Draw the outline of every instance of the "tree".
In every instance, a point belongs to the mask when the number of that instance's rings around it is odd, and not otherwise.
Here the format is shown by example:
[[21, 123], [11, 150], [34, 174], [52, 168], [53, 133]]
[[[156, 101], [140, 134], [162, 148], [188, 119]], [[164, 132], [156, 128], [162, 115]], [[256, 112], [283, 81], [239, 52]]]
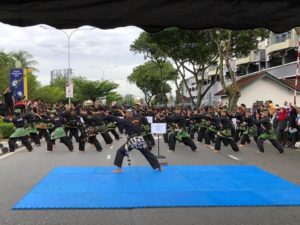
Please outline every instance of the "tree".
[[[153, 42], [149, 34], [149, 33], [144, 32], [140, 34], [140, 36], [133, 43], [130, 47], [130, 50], [135, 53], [143, 54], [145, 59], [149, 59], [154, 63], [155, 63], [158, 69], [161, 81], [162, 84], [163, 82], [163, 70], [164, 66], [167, 61], [167, 56], [159, 47], [155, 42]], [[162, 85], [161, 88], [161, 93], [166, 93], [166, 89], [165, 91], [164, 89], [166, 85]], [[163, 104], [167, 102], [161, 102]], [[163, 98], [160, 99], [163, 100]]]
[[111, 93], [107, 95], [106, 100], [106, 105], [111, 105], [113, 101], [114, 102], [115, 100], [115, 102], [119, 102], [119, 101], [123, 100], [123, 98], [120, 94], [115, 92], [111, 92]]
[[144, 64], [134, 68], [133, 73], [127, 78], [130, 82], [134, 83], [141, 89], [144, 94], [146, 104], [149, 105], [151, 101], [151, 99], [155, 96], [159, 97], [160, 103], [162, 102], [167, 103], [167, 98], [165, 94], [171, 92], [171, 88], [169, 84], [167, 84], [168, 81], [172, 81], [177, 75], [177, 71], [175, 70], [170, 62], [165, 62], [162, 68], [159, 67], [158, 64], [152, 61], [149, 61]]
[[[205, 75], [207, 70], [210, 66], [215, 64], [218, 57], [217, 45], [211, 38], [209, 31], [205, 30], [200, 31], [177, 29], [179, 28], [170, 28], [158, 33], [149, 34], [150, 38], [160, 49], [165, 55], [173, 60], [175, 64], [185, 86], [188, 91], [191, 102], [194, 106], [200, 106], [203, 98], [213, 84], [212, 82], [203, 90], [205, 83], [206, 78]], [[197, 93], [197, 103], [195, 102], [189, 89], [186, 80], [186, 74], [187, 72], [191, 73], [196, 81]], [[179, 85], [177, 85], [177, 90], [180, 90]]]
[[[228, 110], [231, 111], [236, 107], [238, 100], [240, 96], [240, 92], [239, 88], [237, 84], [236, 74], [233, 69], [231, 65], [231, 60], [240, 57], [249, 55], [251, 51], [257, 49], [258, 43], [267, 37], [269, 33], [266, 29], [258, 29], [239, 31], [235, 31], [223, 29], [213, 29], [210, 33], [212, 40], [214, 40], [216, 44], [218, 49], [219, 61], [219, 74], [220, 80], [223, 90], [228, 96]], [[226, 85], [224, 77], [224, 67], [223, 62], [228, 69], [231, 83], [228, 85]]]
[[124, 96], [122, 104], [127, 105], [133, 106], [135, 103], [135, 99], [133, 95], [129, 94], [128, 94]]
[[62, 88], [51, 85], [48, 85], [41, 88], [40, 88], [36, 95], [36, 98], [48, 103], [52, 104], [64, 101], [66, 99], [65, 96], [65, 92]]
[[34, 67], [38, 65], [37, 61], [32, 58], [34, 58], [33, 55], [32, 55], [26, 51], [20, 50], [22, 51], [14, 52], [10, 53], [11, 57], [16, 61], [19, 61], [21, 64], [21, 68], [23, 68], [30, 67], [33, 73], [34, 72], [39, 71]]
[[0, 51], [0, 93], [2, 94], [3, 89], [9, 86], [9, 73], [11, 66], [12, 68], [14, 64], [14, 60], [9, 56], [11, 55], [4, 53], [6, 52]]
[[29, 73], [28, 76], [28, 94], [27, 99], [33, 99], [37, 98], [38, 94], [39, 96], [38, 92], [40, 92], [41, 84], [37, 79], [37, 77], [31, 73]]
[[77, 78], [73, 78], [74, 88], [74, 98], [78, 101], [83, 101], [89, 99], [94, 101], [99, 98], [102, 97], [106, 97], [114, 93], [113, 90], [117, 88], [119, 85], [113, 82], [109, 81], [90, 81], [82, 77], [75, 77]]

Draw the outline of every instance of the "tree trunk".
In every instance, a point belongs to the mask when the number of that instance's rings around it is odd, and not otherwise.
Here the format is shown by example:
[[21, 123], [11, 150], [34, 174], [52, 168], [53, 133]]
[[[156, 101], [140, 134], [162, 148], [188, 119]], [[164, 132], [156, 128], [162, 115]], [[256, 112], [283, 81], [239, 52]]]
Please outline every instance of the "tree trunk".
[[181, 75], [183, 83], [184, 83], [185, 87], [187, 90], [192, 103], [192, 105], [194, 108], [196, 104], [195, 103], [193, 99], [193, 97], [190, 90], [189, 90], [185, 77], [185, 71], [183, 67], [183, 73], [180, 69], [180, 67], [176, 61], [175, 62], [177, 69], [178, 70], [180, 75]]
[[231, 84], [233, 85], [228, 86], [227, 90], [228, 102], [228, 110], [229, 112], [233, 112], [237, 105], [238, 99], [240, 98], [240, 94], [239, 87], [235, 84]]

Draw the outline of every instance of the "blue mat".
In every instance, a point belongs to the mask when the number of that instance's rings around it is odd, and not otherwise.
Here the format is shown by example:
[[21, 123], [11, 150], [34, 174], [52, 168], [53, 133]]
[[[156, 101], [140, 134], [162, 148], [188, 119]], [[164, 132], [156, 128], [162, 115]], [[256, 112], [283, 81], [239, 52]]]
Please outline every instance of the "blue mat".
[[116, 174], [112, 173], [113, 167], [62, 167], [56, 168], [43, 179], [21, 200], [12, 209], [65, 209], [132, 208], [155, 207], [195, 207], [240, 206], [300, 206], [300, 187], [262, 170], [254, 166], [172, 166], [164, 167], [164, 172], [153, 171], [149, 166], [145, 167], [125, 167], [123, 174]]

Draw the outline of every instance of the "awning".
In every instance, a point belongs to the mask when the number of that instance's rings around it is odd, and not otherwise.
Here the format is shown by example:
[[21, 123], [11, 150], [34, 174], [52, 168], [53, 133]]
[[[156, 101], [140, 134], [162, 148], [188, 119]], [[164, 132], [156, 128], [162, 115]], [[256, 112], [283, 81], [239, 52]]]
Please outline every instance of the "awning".
[[271, 29], [275, 32], [283, 32], [300, 25], [300, 3], [296, 0], [2, 0], [0, 4], [0, 21], [8, 24], [20, 26], [27, 26], [39, 24], [46, 24], [59, 28], [75, 28], [84, 25], [89, 25], [104, 29], [134, 25], [149, 31], [157, 31], [167, 27], [176, 27], [190, 29], [202, 29], [215, 27], [219, 27], [233, 29], [246, 29], [262, 27]]

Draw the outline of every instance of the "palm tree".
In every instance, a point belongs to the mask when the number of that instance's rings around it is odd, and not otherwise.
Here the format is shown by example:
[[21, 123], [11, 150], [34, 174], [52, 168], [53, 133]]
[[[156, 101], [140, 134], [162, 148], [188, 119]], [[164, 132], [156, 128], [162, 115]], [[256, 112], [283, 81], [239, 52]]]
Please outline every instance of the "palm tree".
[[37, 72], [38, 70], [38, 69], [34, 67], [38, 65], [38, 62], [33, 59], [33, 55], [32, 55], [26, 51], [20, 50], [22, 51], [14, 52], [13, 52], [10, 54], [12, 58], [16, 61], [19, 61], [21, 64], [21, 68], [25, 68], [27, 67], [31, 68], [32, 73], [33, 72]]

